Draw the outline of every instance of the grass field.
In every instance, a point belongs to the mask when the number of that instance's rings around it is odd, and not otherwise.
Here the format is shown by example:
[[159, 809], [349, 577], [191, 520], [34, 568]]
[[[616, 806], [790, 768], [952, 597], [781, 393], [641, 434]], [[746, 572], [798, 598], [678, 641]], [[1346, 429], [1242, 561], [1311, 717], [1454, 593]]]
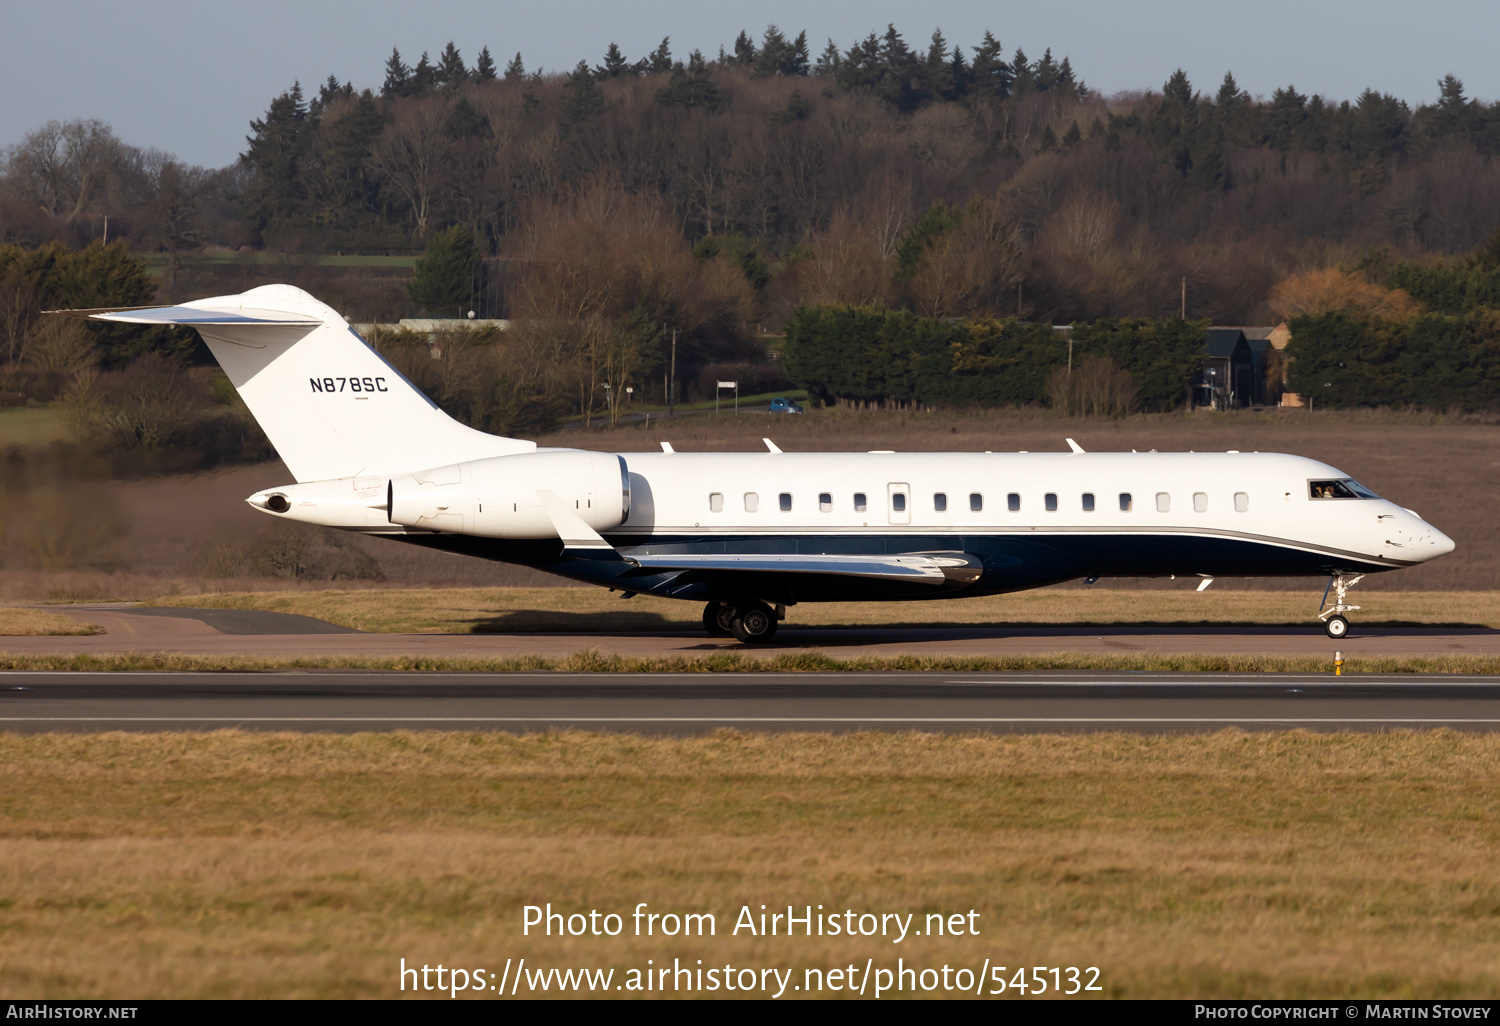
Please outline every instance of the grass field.
[[59, 411], [55, 406], [18, 406], [0, 408], [0, 448], [11, 446], [31, 446], [44, 445], [70, 437], [70, 432]]
[[[626, 968], [682, 962], [801, 971], [855, 965], [935, 967], [1099, 966], [1103, 997], [1495, 997], [1500, 991], [1500, 880], [1493, 871], [1500, 821], [1500, 736], [1437, 732], [1376, 735], [1238, 734], [1167, 738], [1120, 736], [755, 735], [725, 732], [691, 740], [577, 734], [191, 735], [0, 736], [0, 909], [0, 990], [36, 998], [396, 997], [398, 960], [501, 971], [509, 957], [535, 968]], [[977, 913], [978, 937], [731, 937], [741, 905], [884, 913]], [[715, 913], [715, 937], [522, 937], [522, 905], [549, 903], [564, 913], [655, 911]]]
[[[541, 631], [610, 631], [699, 630], [702, 608], [697, 604], [642, 595], [626, 600], [601, 588], [465, 588], [461, 589], [371, 589], [181, 595], [154, 599], [149, 605], [207, 608], [256, 609], [305, 615], [365, 631], [403, 633], [517, 633]], [[1048, 589], [984, 598], [902, 603], [815, 603], [791, 607], [785, 627], [1031, 623], [1148, 624], [1246, 623], [1295, 625], [1315, 629], [1320, 588], [1305, 593], [1213, 591], [1197, 593], [1186, 586], [1179, 592], [1152, 591], [1147, 603], [1140, 592], [1114, 589]], [[1500, 627], [1500, 592], [1374, 592], [1356, 596], [1363, 609], [1355, 615], [1361, 624], [1472, 624]]]
[[0, 636], [91, 635], [97, 633], [98, 629], [92, 625], [81, 622], [71, 617], [34, 609], [11, 607], [0, 607]]

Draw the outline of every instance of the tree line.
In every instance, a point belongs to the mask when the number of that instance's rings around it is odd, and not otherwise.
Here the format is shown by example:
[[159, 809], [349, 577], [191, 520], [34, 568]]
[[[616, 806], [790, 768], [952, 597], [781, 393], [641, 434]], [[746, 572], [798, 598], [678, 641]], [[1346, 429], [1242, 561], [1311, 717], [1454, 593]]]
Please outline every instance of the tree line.
[[[3, 231], [13, 242], [82, 241], [102, 236], [104, 216], [134, 247], [168, 254], [170, 263], [205, 247], [250, 245], [291, 252], [420, 252], [437, 232], [463, 225], [488, 257], [513, 261], [536, 202], [555, 203], [608, 179], [633, 194], [659, 197], [689, 247], [708, 236], [741, 235], [775, 274], [808, 252], [834, 268], [841, 299], [914, 306], [895, 249], [935, 204], [961, 210], [980, 200], [1019, 245], [1018, 302], [999, 304], [1002, 290], [941, 304], [946, 315], [1013, 312], [1039, 320], [1165, 315], [1176, 308], [1185, 283], [1192, 313], [1226, 324], [1265, 320], [1267, 293], [1285, 274], [1379, 245], [1413, 256], [1465, 253], [1500, 224], [1500, 105], [1476, 102], [1453, 75], [1436, 84], [1436, 100], [1415, 106], [1372, 88], [1350, 102], [1308, 96], [1289, 84], [1266, 98], [1250, 98], [1229, 73], [1215, 89], [1199, 90], [1179, 70], [1156, 91], [1105, 97], [1088, 88], [1069, 60], [1004, 47], [993, 34], [959, 45], [936, 32], [925, 45], [912, 45], [893, 27], [843, 46], [770, 27], [756, 41], [746, 32], [716, 54], [674, 54], [669, 36], [648, 55], [625, 55], [616, 46], [565, 73], [529, 72], [519, 52], [502, 67], [485, 47], [470, 66], [455, 44], [410, 64], [394, 49], [378, 89], [330, 77], [310, 95], [294, 84], [253, 121], [240, 162], [220, 171], [186, 168], [166, 155], [126, 147], [98, 123], [49, 124], [7, 153], [0, 189]], [[772, 295], [754, 313], [777, 325], [792, 308]], [[797, 300], [823, 300], [827, 275]]]
[[[687, 387], [715, 366], [751, 366], [760, 333], [790, 332], [808, 367], [818, 362], [818, 324], [836, 322], [890, 351], [891, 366], [860, 368], [881, 382], [807, 377], [827, 397], [938, 402], [1047, 401], [1064, 408], [1098, 401], [1068, 391], [1082, 378], [1126, 405], [1166, 409], [1179, 400], [1185, 336], [1168, 322], [1265, 323], [1276, 317], [1458, 317], [1496, 302], [1495, 276], [1468, 259], [1500, 225], [1500, 105], [1473, 101], [1453, 75], [1436, 84], [1436, 100], [1414, 106], [1370, 88], [1354, 101], [1333, 101], [1284, 86], [1268, 98], [1249, 97], [1228, 72], [1215, 90], [1200, 91], [1178, 70], [1157, 90], [1106, 97], [1088, 87], [1068, 58], [1007, 48], [991, 33], [959, 45], [939, 33], [913, 46], [893, 26], [843, 46], [770, 27], [757, 40], [745, 32], [715, 54], [675, 54], [669, 37], [643, 56], [616, 47], [563, 73], [540, 73], [482, 48], [471, 66], [455, 44], [411, 63], [394, 47], [378, 89], [330, 77], [310, 94], [294, 83], [250, 123], [245, 152], [232, 167], [208, 171], [124, 143], [98, 122], [49, 123], [6, 152], [0, 170], [0, 239], [28, 254], [94, 248], [156, 255], [161, 293], [172, 298], [176, 273], [215, 247], [318, 253], [424, 253], [408, 289], [375, 297], [352, 277], [316, 289], [357, 321], [461, 313], [481, 290], [516, 327], [502, 338], [450, 349], [469, 355], [429, 384], [469, 421], [493, 426], [517, 421], [517, 404], [592, 414], [608, 386], [659, 394], [672, 341]], [[67, 360], [30, 341], [44, 276], [16, 256], [0, 272], [0, 306], [26, 311], [4, 324], [9, 363]], [[92, 358], [109, 375], [150, 351], [190, 360], [190, 342], [100, 342]], [[1028, 324], [1076, 323], [1073, 385], [1053, 383], [1055, 339]], [[1317, 312], [1280, 302], [1297, 290], [1378, 291], [1380, 302], [1316, 300]], [[415, 360], [409, 339], [392, 351]]]

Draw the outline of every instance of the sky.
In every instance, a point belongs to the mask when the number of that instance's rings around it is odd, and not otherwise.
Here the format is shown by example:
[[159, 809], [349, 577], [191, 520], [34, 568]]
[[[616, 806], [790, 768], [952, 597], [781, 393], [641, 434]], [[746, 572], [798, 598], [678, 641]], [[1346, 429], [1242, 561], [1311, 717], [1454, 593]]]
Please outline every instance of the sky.
[[1287, 84], [1334, 101], [1356, 98], [1368, 85], [1416, 104], [1435, 100], [1438, 79], [1451, 72], [1464, 81], [1469, 97], [1500, 100], [1500, 66], [1492, 51], [1500, 16], [1492, 0], [1359, 0], [1147, 0], [1141, 3], [1057, 0], [897, 3], [880, 0], [764, 0], [755, 4], [689, 0], [530, 0], [359, 0], [263, 0], [229, 3], [218, 0], [4, 0], [0, 10], [0, 147], [11, 146], [51, 119], [99, 118], [129, 145], [162, 149], [187, 162], [212, 167], [228, 165], [243, 151], [250, 122], [297, 79], [309, 93], [330, 74], [377, 91], [393, 44], [412, 65], [425, 49], [434, 57], [452, 39], [470, 66], [485, 45], [501, 67], [519, 50], [528, 70], [570, 70], [581, 58], [597, 64], [612, 40], [634, 61], [670, 36], [673, 55], [684, 58], [695, 47], [712, 56], [743, 28], [758, 40], [768, 24], [777, 24], [790, 38], [805, 28], [814, 57], [830, 37], [842, 48], [891, 22], [914, 48], [925, 49], [935, 27], [968, 49], [990, 29], [1009, 53], [1020, 45], [1033, 60], [1050, 47], [1057, 58], [1068, 56], [1086, 85], [1105, 94], [1159, 88], [1174, 69], [1182, 66], [1197, 90], [1213, 94], [1228, 70], [1251, 95], [1267, 95]]

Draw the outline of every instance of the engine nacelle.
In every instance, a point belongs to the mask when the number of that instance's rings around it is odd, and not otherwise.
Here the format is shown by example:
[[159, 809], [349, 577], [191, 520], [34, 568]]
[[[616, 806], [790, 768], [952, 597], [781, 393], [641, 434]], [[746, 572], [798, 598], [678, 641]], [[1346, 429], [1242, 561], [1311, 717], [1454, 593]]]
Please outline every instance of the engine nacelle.
[[630, 513], [629, 473], [624, 458], [613, 454], [574, 450], [540, 451], [490, 458], [391, 477], [387, 490], [388, 520], [395, 525], [482, 537], [514, 539], [546, 539], [560, 536], [537, 494], [539, 489], [551, 491], [593, 529], [601, 532], [621, 526]]

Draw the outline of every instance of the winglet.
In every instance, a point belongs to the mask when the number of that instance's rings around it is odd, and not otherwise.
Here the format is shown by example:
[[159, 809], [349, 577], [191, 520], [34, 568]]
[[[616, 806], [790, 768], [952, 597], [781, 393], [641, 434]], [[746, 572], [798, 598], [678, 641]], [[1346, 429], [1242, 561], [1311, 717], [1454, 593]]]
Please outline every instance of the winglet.
[[564, 544], [564, 555], [583, 558], [625, 561], [625, 558], [551, 490], [538, 489], [536, 493]]
[[773, 441], [768, 438], [763, 438], [763, 441], [771, 454], [782, 454], [783, 450], [778, 447]]
[[1076, 454], [1082, 454], [1086, 452], [1073, 438], [1066, 438], [1065, 440], [1070, 447], [1071, 451]]

